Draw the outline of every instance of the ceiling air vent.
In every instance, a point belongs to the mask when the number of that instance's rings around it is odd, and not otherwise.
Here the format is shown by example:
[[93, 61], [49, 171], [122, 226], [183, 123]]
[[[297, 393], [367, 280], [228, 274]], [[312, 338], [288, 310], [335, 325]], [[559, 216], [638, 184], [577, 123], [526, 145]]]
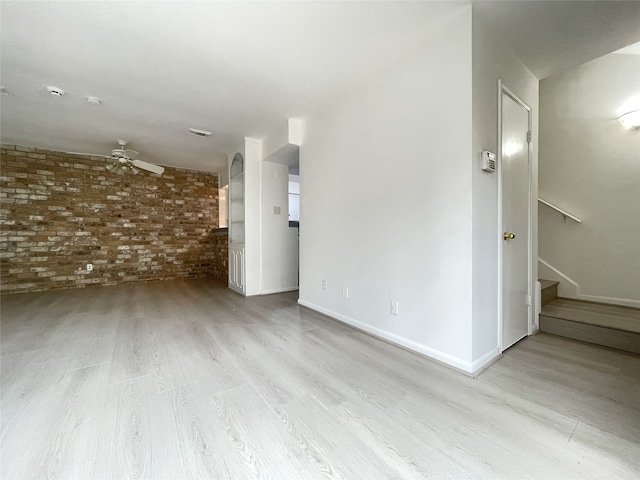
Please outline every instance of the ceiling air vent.
[[198, 129], [193, 128], [189, 128], [189, 130], [191, 134], [203, 137], [208, 137], [212, 135], [212, 132]]
[[60, 97], [64, 95], [64, 90], [58, 87], [52, 86], [46, 86], [47, 90], [51, 95]]

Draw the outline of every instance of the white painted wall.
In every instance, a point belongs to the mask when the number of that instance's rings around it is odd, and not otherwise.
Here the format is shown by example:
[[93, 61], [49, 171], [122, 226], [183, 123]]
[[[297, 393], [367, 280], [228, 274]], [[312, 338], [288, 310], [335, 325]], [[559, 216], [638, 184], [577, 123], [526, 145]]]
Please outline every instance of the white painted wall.
[[246, 296], [259, 295], [261, 291], [262, 265], [261, 256], [262, 240], [261, 236], [262, 222], [261, 206], [262, 150], [262, 142], [251, 138], [245, 138], [244, 158], [245, 176], [245, 281], [246, 288], [245, 292]]
[[[298, 146], [291, 145], [288, 129], [291, 122], [288, 123], [265, 141], [245, 137], [243, 146], [238, 149], [244, 156], [245, 241], [244, 248], [245, 270], [245, 295], [249, 296], [294, 290], [298, 289], [298, 228], [289, 228], [288, 203], [289, 167], [287, 163], [279, 163], [264, 161], [265, 156], [280, 161], [291, 155], [292, 148], [297, 157]], [[297, 138], [301, 136], [300, 122], [294, 122]], [[274, 207], [280, 207], [280, 215], [274, 213]]]
[[[229, 184], [229, 164], [233, 158], [233, 155], [230, 160], [227, 157], [227, 163], [226, 168], [218, 173], [219, 185], [220, 188], [225, 186]], [[235, 156], [235, 151], [234, 154]]]
[[289, 144], [289, 127], [288, 122], [283, 122], [278, 128], [269, 135], [262, 141], [263, 147], [263, 158], [267, 159], [275, 154], [285, 145]]
[[[534, 203], [533, 234], [533, 258], [537, 260], [537, 224], [535, 202], [537, 190], [538, 134], [538, 81], [502, 39], [496, 37], [475, 4], [473, 14], [473, 143], [471, 159], [473, 195], [473, 359], [477, 367], [498, 353], [498, 246], [500, 241], [498, 199], [498, 174], [487, 174], [480, 169], [480, 153], [483, 149], [498, 153], [498, 79], [502, 79], [504, 84], [510, 88], [532, 108], [533, 144], [532, 173], [533, 180], [531, 198]], [[532, 276], [532, 286], [537, 279], [537, 262], [534, 261]]]
[[583, 219], [583, 223], [564, 222], [562, 217], [545, 206], [539, 206], [540, 230], [540, 257], [578, 284], [579, 298], [640, 306], [640, 131], [624, 129], [617, 119], [626, 103], [635, 97], [638, 103], [635, 108], [640, 108], [640, 55], [610, 54], [563, 73], [543, 80], [540, 87], [541, 132], [540, 137], [540, 196]]
[[[263, 161], [261, 186], [262, 196], [261, 224], [262, 250], [261, 256], [262, 266], [262, 277], [261, 294], [267, 294], [298, 289], [298, 228], [289, 228], [288, 209], [288, 188], [289, 178], [287, 165]], [[274, 207], [279, 208], [279, 213], [274, 213]]]
[[[374, 75], [357, 89], [309, 117], [305, 125], [305, 138], [300, 148], [301, 176], [301, 276], [300, 303], [467, 371], [471, 369], [472, 228], [471, 110], [471, 5], [439, 4], [440, 17], [415, 40], [415, 51], [403, 53], [397, 63]], [[399, 316], [389, 314], [391, 299], [399, 301]], [[349, 299], [342, 298], [343, 285], [349, 288]], [[322, 279], [328, 282], [326, 292], [322, 288]]]
[[283, 159], [290, 150], [282, 148], [286, 146], [300, 146], [303, 140], [304, 127], [304, 123], [303, 119], [291, 118], [284, 122], [274, 131], [262, 141], [263, 145], [263, 158], [268, 161], [272, 161], [276, 163], [284, 163], [287, 161]]
[[300, 146], [304, 140], [304, 120], [299, 118], [292, 118], [288, 120], [288, 143], [294, 145]]

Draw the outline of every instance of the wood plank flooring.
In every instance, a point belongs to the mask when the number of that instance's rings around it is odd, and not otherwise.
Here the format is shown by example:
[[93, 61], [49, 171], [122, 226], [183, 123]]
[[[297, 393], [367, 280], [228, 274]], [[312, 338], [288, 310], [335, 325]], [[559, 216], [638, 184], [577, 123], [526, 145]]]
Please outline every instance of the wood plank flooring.
[[1, 478], [6, 479], [113, 479], [136, 478], [175, 479], [289, 479], [560, 478], [640, 478], [640, 357], [545, 334], [528, 337], [475, 380], [296, 305], [297, 292], [246, 299], [210, 280], [185, 280], [14, 295], [1, 298]]

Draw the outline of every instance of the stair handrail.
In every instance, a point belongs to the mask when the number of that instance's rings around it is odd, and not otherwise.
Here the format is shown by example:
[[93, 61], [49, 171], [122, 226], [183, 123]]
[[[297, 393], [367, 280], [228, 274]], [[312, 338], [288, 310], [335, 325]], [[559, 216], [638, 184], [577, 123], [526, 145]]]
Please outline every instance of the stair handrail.
[[539, 197], [538, 198], [538, 202], [539, 202], [547, 206], [563, 215], [565, 222], [568, 217], [578, 223], [582, 223], [582, 220], [579, 218], [562, 209], [551, 203]]

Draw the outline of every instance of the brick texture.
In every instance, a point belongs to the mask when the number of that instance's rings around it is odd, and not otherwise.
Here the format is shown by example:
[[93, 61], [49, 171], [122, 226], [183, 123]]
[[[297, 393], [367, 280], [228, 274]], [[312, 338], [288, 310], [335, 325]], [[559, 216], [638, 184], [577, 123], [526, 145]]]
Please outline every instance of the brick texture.
[[227, 264], [229, 256], [228, 251], [228, 229], [224, 229], [214, 232], [211, 239], [213, 252], [213, 260], [214, 270], [212, 274], [214, 277], [222, 280], [226, 283], [228, 283], [228, 264]]
[[[1, 145], [0, 157], [0, 292], [9, 293], [115, 284], [134, 281], [163, 280], [187, 277], [216, 277], [227, 281], [227, 231], [218, 231], [218, 187], [216, 174], [169, 167], [160, 175], [143, 172], [138, 175], [120, 176], [106, 171], [106, 158], [70, 154], [21, 146]], [[95, 269], [88, 273], [85, 266], [91, 262]]]

